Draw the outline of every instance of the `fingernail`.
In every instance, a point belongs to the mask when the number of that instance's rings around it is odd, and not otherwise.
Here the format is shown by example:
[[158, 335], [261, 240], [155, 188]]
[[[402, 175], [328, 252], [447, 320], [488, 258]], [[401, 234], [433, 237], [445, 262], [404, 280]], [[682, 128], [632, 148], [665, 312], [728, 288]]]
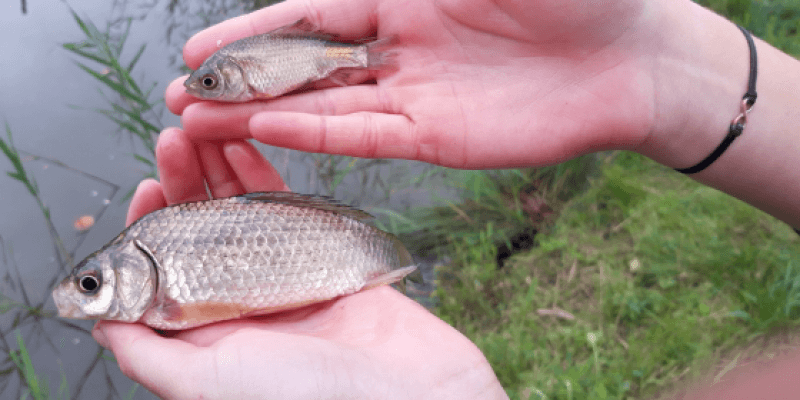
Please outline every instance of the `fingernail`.
[[92, 331], [92, 335], [99, 345], [105, 348], [109, 348], [108, 340], [103, 330], [102, 326], [98, 322], [94, 327]]
[[242, 148], [241, 142], [237, 141], [229, 141], [223, 145], [223, 152], [226, 157], [236, 157], [236, 156], [240, 157], [244, 152]]

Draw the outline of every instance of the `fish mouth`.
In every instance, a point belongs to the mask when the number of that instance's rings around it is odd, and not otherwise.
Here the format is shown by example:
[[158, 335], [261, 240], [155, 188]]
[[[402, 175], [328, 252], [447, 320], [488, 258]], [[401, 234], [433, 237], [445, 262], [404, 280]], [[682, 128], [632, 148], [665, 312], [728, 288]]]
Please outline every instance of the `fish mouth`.
[[68, 294], [69, 290], [63, 282], [53, 291], [52, 296], [58, 312], [58, 316], [64, 318], [76, 318], [78, 319], [86, 317], [75, 302], [70, 301], [70, 297]]
[[191, 76], [185, 80], [183, 84], [187, 89], [191, 89], [196, 88], [196, 82], [192, 82], [192, 80]]
[[186, 89], [186, 92], [191, 94], [195, 94], [201, 92], [197, 82], [190, 82], [190, 79], [187, 79], [183, 84]]
[[184, 83], [185, 91], [186, 93], [196, 97], [205, 98], [209, 98], [208, 92], [199, 86], [198, 82], [190, 82], [190, 78]]

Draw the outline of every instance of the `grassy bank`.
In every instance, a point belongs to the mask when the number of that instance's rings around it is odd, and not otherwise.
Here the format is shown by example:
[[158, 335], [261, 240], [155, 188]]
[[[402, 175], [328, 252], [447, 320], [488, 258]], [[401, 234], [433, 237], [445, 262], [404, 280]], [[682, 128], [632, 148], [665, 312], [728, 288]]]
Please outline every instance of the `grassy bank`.
[[734, 350], [800, 323], [800, 238], [790, 228], [747, 205], [633, 154], [619, 153], [603, 162], [601, 176], [593, 179], [588, 190], [568, 202], [550, 229], [536, 235], [537, 247], [509, 258], [502, 269], [497, 269], [495, 243], [454, 241], [454, 262], [440, 270], [438, 315], [473, 339], [487, 356], [504, 386], [514, 398], [649, 398], [676, 383], [706, 373], [714, 361], [731, 355]]

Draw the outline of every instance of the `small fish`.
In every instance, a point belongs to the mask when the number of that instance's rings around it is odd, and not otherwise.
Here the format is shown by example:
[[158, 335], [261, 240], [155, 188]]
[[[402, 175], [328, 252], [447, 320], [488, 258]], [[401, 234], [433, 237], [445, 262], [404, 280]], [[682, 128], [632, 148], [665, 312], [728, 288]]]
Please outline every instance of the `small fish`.
[[303, 19], [296, 23], [262, 34], [238, 40], [223, 47], [206, 60], [184, 83], [187, 93], [199, 98], [228, 102], [244, 102], [252, 100], [273, 98], [303, 87], [312, 82], [327, 78], [341, 85], [346, 85], [346, 76], [354, 69], [379, 69], [391, 64], [391, 54], [380, 50], [388, 45], [392, 38], [381, 39], [365, 43], [341, 43], [330, 40], [330, 36], [315, 32], [307, 20]]
[[323, 197], [301, 195], [283, 192], [267, 192], [170, 206], [143, 216], [101, 249], [87, 257], [52, 292], [60, 317], [83, 319], [101, 319], [143, 323], [157, 329], [186, 329], [218, 321], [285, 310], [324, 301], [377, 286], [400, 281], [416, 268], [409, 253], [397, 238], [368, 224], [369, 214]]

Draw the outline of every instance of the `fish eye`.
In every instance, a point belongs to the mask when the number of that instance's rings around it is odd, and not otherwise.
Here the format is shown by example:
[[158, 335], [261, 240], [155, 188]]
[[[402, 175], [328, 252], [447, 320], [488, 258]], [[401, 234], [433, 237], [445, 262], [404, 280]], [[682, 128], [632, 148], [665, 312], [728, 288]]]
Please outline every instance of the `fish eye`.
[[218, 82], [216, 77], [212, 74], [207, 74], [202, 77], [200, 81], [203, 87], [207, 89], [214, 89], [217, 85]]
[[77, 278], [77, 286], [80, 292], [86, 294], [94, 294], [99, 288], [101, 283], [99, 278], [93, 274], [87, 274]]

